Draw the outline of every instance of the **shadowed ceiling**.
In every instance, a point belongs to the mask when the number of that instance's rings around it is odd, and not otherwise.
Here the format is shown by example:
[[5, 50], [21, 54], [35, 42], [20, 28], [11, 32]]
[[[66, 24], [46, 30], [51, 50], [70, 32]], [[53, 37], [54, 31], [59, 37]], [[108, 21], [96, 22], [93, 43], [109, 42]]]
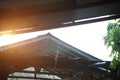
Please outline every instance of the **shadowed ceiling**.
[[[5, 31], [10, 31], [16, 33], [21, 33], [35, 31], [50, 29], [63, 27], [76, 25], [83, 24], [100, 21], [112, 19], [119, 18], [120, 8], [119, 10], [120, 1], [114, 0], [76, 0], [38, 0], [0, 0], [0, 32]], [[91, 18], [95, 17], [99, 17], [100, 16], [105, 16], [107, 17], [97, 19], [81, 21], [77, 21], [79, 20]], [[110, 15], [111, 16], [106, 16], [106, 15]]]

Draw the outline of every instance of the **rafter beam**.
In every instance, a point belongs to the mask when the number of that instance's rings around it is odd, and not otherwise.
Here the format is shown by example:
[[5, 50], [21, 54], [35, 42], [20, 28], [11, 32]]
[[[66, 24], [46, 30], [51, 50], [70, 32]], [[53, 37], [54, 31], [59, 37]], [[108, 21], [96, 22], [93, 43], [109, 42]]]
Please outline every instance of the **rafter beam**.
[[52, 80], [54, 79], [44, 78], [33, 77], [29, 77], [19, 76], [8, 76], [8, 78], [16, 78], [29, 79], [37, 79], [48, 80]]

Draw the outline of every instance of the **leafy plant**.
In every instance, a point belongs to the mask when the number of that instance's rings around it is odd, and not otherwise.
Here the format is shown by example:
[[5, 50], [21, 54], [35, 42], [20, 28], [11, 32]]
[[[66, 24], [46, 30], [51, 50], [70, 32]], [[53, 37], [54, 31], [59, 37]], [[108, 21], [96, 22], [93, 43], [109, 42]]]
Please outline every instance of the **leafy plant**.
[[117, 21], [113, 23], [108, 23], [107, 30], [107, 34], [108, 35], [104, 36], [104, 42], [107, 47], [111, 47], [111, 52], [110, 56], [114, 57], [113, 58], [113, 59], [110, 64], [110, 66], [112, 69], [116, 69], [119, 64], [120, 66], [119, 62], [120, 64], [120, 20]]

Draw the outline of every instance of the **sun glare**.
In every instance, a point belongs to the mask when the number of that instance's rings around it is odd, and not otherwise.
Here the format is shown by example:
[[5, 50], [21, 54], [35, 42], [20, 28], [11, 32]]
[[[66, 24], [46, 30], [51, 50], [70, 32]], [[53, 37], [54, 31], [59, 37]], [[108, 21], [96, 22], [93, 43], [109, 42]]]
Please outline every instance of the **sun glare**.
[[34, 36], [36, 35], [31, 33], [28, 33], [24, 34], [4, 34], [1, 36], [0, 37], [0, 46], [3, 46], [14, 43], [28, 39], [36, 37]]
[[14, 34], [7, 33], [6, 34], [2, 34], [1, 38], [2, 36], [4, 38], [5, 37], [9, 37], [13, 35]]
[[4, 35], [0, 36], [0, 46], [2, 46], [10, 43], [12, 39], [13, 34], [12, 34], [6, 33], [8, 34], [2, 34]]

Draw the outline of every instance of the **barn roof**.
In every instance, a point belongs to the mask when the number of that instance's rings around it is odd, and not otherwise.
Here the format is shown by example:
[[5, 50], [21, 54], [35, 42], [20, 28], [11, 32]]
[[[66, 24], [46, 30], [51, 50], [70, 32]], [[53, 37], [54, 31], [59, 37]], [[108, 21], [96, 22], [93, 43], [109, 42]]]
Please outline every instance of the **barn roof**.
[[[8, 72], [3, 75], [6, 75], [7, 73], [8, 78], [14, 78], [33, 79], [39, 79], [48, 80], [52, 80], [53, 74], [58, 80], [62, 78], [62, 79], [67, 78], [75, 74], [87, 75], [89, 73], [93, 75], [98, 72], [103, 73], [106, 75], [108, 72], [108, 63], [106, 67], [106, 62], [103, 61], [76, 48], [62, 41], [49, 33], [48, 34], [42, 35], [35, 38], [19, 42], [1, 47], [0, 52], [1, 56], [0, 57], [0, 71], [4, 72]], [[34, 76], [26, 76], [21, 75], [24, 73], [24, 75], [27, 73], [30, 74], [36, 73], [39, 76], [32, 77]], [[34, 71], [31, 71], [31, 68], [34, 68]], [[84, 79], [88, 79], [90, 77], [86, 78], [84, 76]], [[44, 75], [40, 77], [40, 74], [42, 74]], [[46, 76], [49, 75], [49, 77]], [[93, 74], [92, 72], [93, 70]], [[81, 77], [82, 79], [82, 76]]]
[[35, 38], [23, 41], [13, 44], [1, 47], [1, 51], [4, 51], [12, 54], [13, 53], [18, 55], [29, 56], [33, 55], [40, 56], [38, 55], [43, 56], [52, 56], [52, 57], [57, 55], [58, 52], [58, 56], [61, 57], [66, 57], [78, 59], [78, 58], [94, 61], [101, 61], [101, 60], [89, 54], [84, 52], [84, 51], [78, 49], [66, 43], [55, 37], [49, 33], [48, 34], [42, 35]]

